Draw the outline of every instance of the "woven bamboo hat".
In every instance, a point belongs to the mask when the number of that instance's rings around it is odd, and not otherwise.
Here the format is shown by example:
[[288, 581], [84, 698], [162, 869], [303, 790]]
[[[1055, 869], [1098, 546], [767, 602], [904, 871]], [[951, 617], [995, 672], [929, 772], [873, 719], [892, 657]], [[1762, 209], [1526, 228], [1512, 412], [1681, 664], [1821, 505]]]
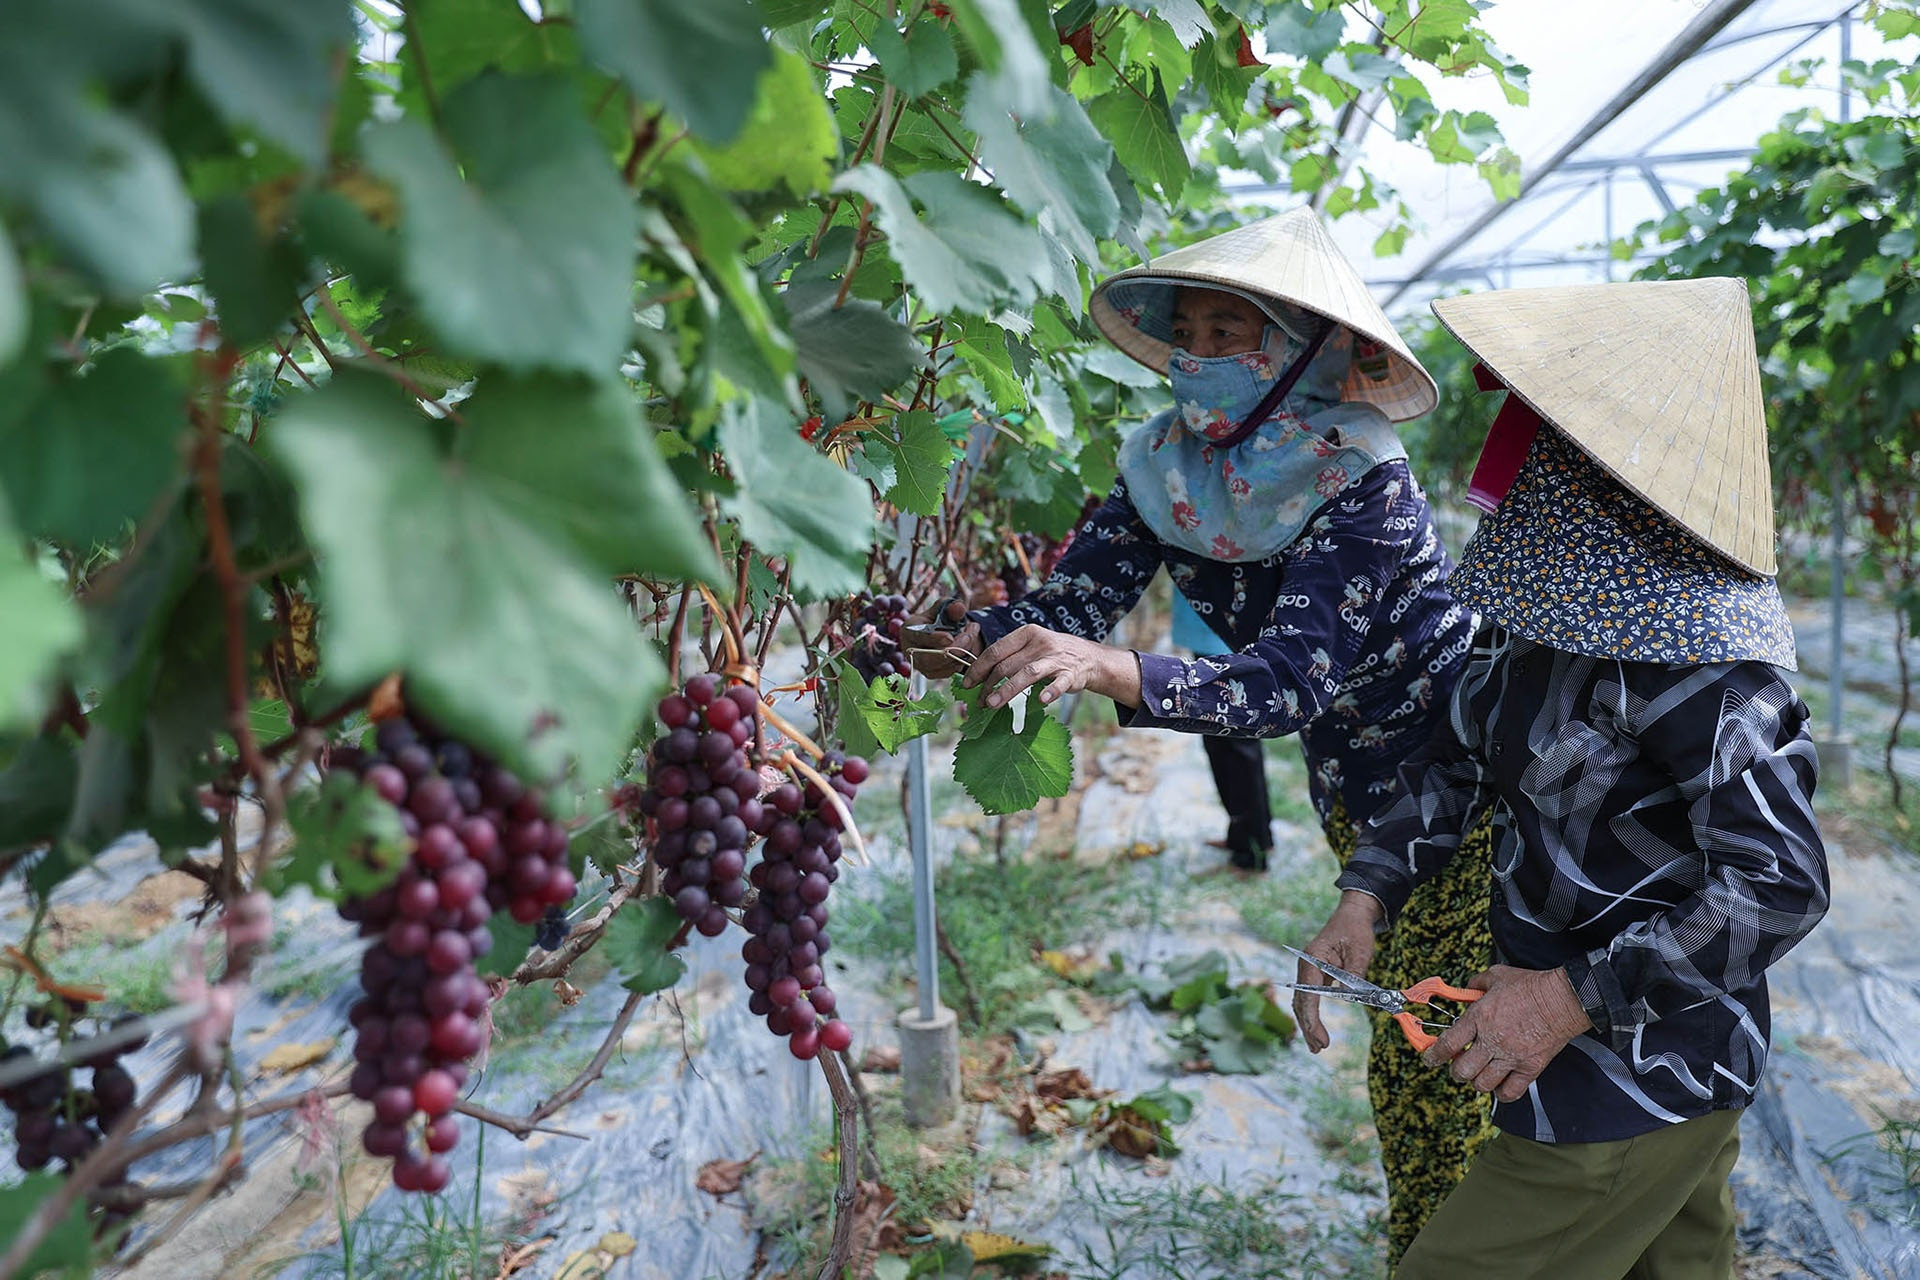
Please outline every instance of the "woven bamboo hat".
[[1150, 264], [1123, 271], [1098, 285], [1089, 305], [1096, 324], [1117, 347], [1156, 373], [1167, 373], [1171, 350], [1171, 314], [1175, 289], [1192, 285], [1221, 289], [1250, 298], [1284, 328], [1296, 327], [1273, 302], [1290, 303], [1350, 329], [1360, 339], [1341, 398], [1375, 405], [1396, 422], [1418, 417], [1434, 408], [1439, 398], [1435, 381], [1415, 358], [1313, 210], [1303, 207], [1168, 253]]
[[1747, 287], [1739, 278], [1712, 278], [1687, 281], [1638, 282], [1489, 292], [1435, 301], [1431, 306], [1443, 323], [1523, 402], [1573, 441], [1622, 485], [1738, 566], [1768, 577], [1776, 572], [1772, 487], [1762, 391]]

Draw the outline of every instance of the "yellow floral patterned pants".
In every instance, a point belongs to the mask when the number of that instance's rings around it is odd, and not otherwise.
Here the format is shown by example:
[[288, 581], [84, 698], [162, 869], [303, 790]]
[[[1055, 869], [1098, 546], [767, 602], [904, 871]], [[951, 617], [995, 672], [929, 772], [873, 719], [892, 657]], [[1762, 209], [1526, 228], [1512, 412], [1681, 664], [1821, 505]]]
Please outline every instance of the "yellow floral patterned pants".
[[[1368, 1090], [1379, 1138], [1389, 1204], [1389, 1268], [1395, 1268], [1416, 1234], [1464, 1175], [1475, 1152], [1494, 1133], [1488, 1101], [1469, 1086], [1423, 1063], [1391, 1018], [1375, 1012], [1368, 1062]], [[1488, 920], [1492, 831], [1485, 817], [1464, 838], [1459, 851], [1443, 874], [1414, 890], [1395, 928], [1380, 938], [1367, 977], [1381, 986], [1399, 989], [1435, 974], [1456, 985], [1490, 966], [1492, 951]], [[1356, 848], [1356, 829], [1338, 799], [1325, 828], [1330, 847], [1343, 868]]]

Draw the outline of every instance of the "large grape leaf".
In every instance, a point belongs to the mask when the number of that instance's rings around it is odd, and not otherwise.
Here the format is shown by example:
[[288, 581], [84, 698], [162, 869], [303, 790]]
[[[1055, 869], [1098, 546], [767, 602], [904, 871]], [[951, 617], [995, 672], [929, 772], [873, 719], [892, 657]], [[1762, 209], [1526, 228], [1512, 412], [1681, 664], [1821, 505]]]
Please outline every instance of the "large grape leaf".
[[[842, 728], [846, 727], [845, 709], [851, 708], [856, 722], [879, 748], [893, 755], [907, 742], [936, 730], [952, 699], [945, 691], [933, 687], [918, 699], [910, 698], [907, 679], [901, 676], [883, 677], [866, 686], [857, 673], [843, 668], [841, 675]], [[855, 750], [850, 739], [847, 749]]]
[[[76, 1198], [66, 1209], [39, 1245], [29, 1253], [18, 1275], [37, 1276], [56, 1272], [64, 1276], [92, 1275], [93, 1231], [87, 1219], [87, 1207], [84, 1198]], [[52, 1173], [32, 1172], [17, 1183], [0, 1189], [0, 1240], [12, 1244], [40, 1209], [43, 1202], [60, 1191], [64, 1180]]]
[[1017, 116], [1045, 114], [1050, 108], [1051, 83], [1046, 55], [1018, 0], [955, 0], [948, 6], [962, 35], [977, 55], [985, 76], [990, 73], [998, 88], [1003, 107]]
[[[919, 299], [934, 311], [988, 314], [1001, 305], [1026, 303], [1046, 288], [1051, 275], [1047, 249], [1040, 232], [1010, 212], [992, 192], [949, 171], [929, 170], [909, 176], [904, 186], [878, 165], [862, 165], [841, 175], [835, 189], [855, 191], [872, 202], [889, 251]], [[916, 214], [910, 195], [921, 203], [924, 212]]]
[[[440, 722], [528, 775], [547, 778], [576, 761], [587, 781], [601, 779], [617, 764], [661, 678], [660, 663], [633, 626], [608, 580], [617, 560], [643, 562], [656, 553], [638, 542], [648, 513], [638, 510], [591, 537], [559, 510], [578, 493], [604, 494], [626, 482], [637, 495], [650, 484], [628, 444], [608, 437], [632, 426], [604, 410], [585, 387], [552, 386], [541, 400], [495, 402], [454, 431], [417, 413], [390, 383], [342, 372], [330, 387], [296, 401], [269, 428], [268, 443], [298, 481], [306, 527], [320, 556], [329, 673], [342, 684], [372, 683], [392, 671], [406, 672], [408, 695]], [[525, 470], [525, 448], [489, 438], [499, 432], [529, 433], [552, 454], [536, 471]]]
[[636, 208], [578, 103], [576, 91], [560, 78], [515, 78], [487, 71], [454, 91], [443, 103], [444, 127], [454, 151], [450, 155], [422, 122], [408, 118], [376, 127], [366, 137], [364, 148], [373, 168], [400, 190], [403, 206], [404, 278], [434, 328], [464, 352], [514, 368], [547, 367], [596, 373], [611, 371], [631, 345], [631, 291], [636, 245]]
[[868, 43], [890, 82], [911, 100], [922, 97], [952, 80], [958, 73], [958, 57], [951, 37], [938, 21], [922, 19], [913, 23], [903, 36], [890, 22], [877, 25]]
[[1032, 214], [1050, 211], [1069, 246], [1083, 261], [1098, 262], [1096, 239], [1111, 234], [1119, 221], [1119, 201], [1106, 174], [1115, 154], [1111, 145], [1096, 129], [1077, 100], [1063, 90], [1049, 88], [1046, 110], [1018, 115], [1005, 79], [977, 71], [969, 80], [963, 119], [980, 137], [981, 159], [1003, 189]]
[[327, 155], [326, 130], [334, 102], [338, 58], [351, 57], [354, 37], [352, 0], [170, 0], [160, 6], [186, 41], [188, 68], [203, 93], [230, 123], [251, 125], [311, 166], [321, 166]]
[[873, 505], [863, 482], [822, 455], [799, 437], [796, 418], [779, 406], [758, 400], [729, 403], [718, 430], [727, 466], [737, 484], [735, 493], [721, 500], [723, 508], [738, 521], [743, 535], [763, 554], [785, 556], [795, 590], [818, 598], [851, 594], [865, 585], [866, 561], [874, 524]]
[[1143, 92], [1138, 85], [1125, 85], [1098, 98], [1088, 108], [1090, 119], [1113, 144], [1116, 154], [1132, 175], [1157, 184], [1169, 203], [1176, 203], [1191, 173], [1190, 163], [1175, 126], [1158, 71], [1153, 73], [1151, 93]]
[[737, 191], [760, 191], [783, 183], [794, 195], [804, 197], [825, 189], [831, 183], [833, 162], [838, 158], [840, 147], [839, 131], [807, 61], [791, 51], [777, 50], [772, 65], [760, 76], [751, 117], [738, 135], [725, 145], [698, 147], [712, 180]]
[[146, 132], [93, 98], [80, 80], [66, 81], [37, 63], [33, 44], [17, 42], [22, 26], [32, 29], [34, 18], [10, 14], [6, 39], [0, 41], [0, 166], [0, 195], [10, 195], [33, 210], [42, 229], [112, 294], [134, 297], [189, 272], [193, 260], [194, 208], [170, 154]]
[[81, 623], [69, 599], [18, 553], [16, 536], [0, 520], [0, 617], [6, 620], [0, 628], [0, 728], [11, 728], [38, 716], [43, 709], [42, 684], [53, 662], [81, 638]]
[[140, 520], [154, 502], [183, 473], [182, 434], [184, 390], [174, 361], [147, 358], [129, 347], [106, 353], [84, 377], [48, 365], [41, 380], [20, 379], [0, 406], [0, 455], [7, 459], [0, 478], [20, 529], [31, 535], [51, 538], [82, 549], [117, 538], [126, 522]]
[[948, 476], [956, 456], [955, 449], [929, 411], [914, 411], [899, 415], [894, 421], [899, 438], [887, 442], [895, 460], [896, 480], [885, 492], [886, 500], [905, 511], [924, 516], [938, 514], [945, 493]]
[[4, 226], [0, 224], [0, 365], [10, 361], [24, 343], [29, 329], [29, 313], [24, 283], [18, 260]]
[[530, 524], [564, 533], [584, 556], [609, 574], [637, 574], [666, 579], [720, 581], [721, 571], [684, 491], [660, 457], [630, 393], [618, 385], [535, 374], [527, 377], [495, 377], [482, 382], [464, 406], [468, 463], [493, 476], [498, 500], [517, 509]]
[[371, 787], [346, 773], [333, 773], [318, 786], [298, 791], [289, 802], [287, 819], [294, 842], [289, 856], [273, 862], [268, 883], [276, 894], [303, 883], [328, 900], [370, 895], [393, 881], [406, 863], [409, 843], [397, 810]]
[[[1063, 796], [1071, 789], [1073, 774], [1072, 736], [1063, 722], [1038, 706], [1037, 700], [1029, 695], [1025, 712], [1016, 713], [1014, 702], [996, 709], [984, 707], [984, 689], [962, 687], [955, 681], [955, 700], [968, 707], [954, 758], [953, 777], [987, 813], [997, 815], [1027, 811], [1041, 799]], [[1017, 717], [1025, 719], [1019, 733], [1013, 728]]]
[[800, 371], [824, 398], [828, 414], [844, 414], [849, 396], [876, 401], [925, 366], [927, 353], [910, 331], [874, 303], [850, 297], [835, 307], [838, 285], [830, 280], [791, 284], [783, 296], [788, 305]]
[[637, 96], [661, 103], [707, 141], [724, 142], [738, 134], [754, 105], [756, 80], [769, 61], [769, 50], [756, 12], [746, 0], [575, 0], [575, 19], [587, 57], [621, 78]]

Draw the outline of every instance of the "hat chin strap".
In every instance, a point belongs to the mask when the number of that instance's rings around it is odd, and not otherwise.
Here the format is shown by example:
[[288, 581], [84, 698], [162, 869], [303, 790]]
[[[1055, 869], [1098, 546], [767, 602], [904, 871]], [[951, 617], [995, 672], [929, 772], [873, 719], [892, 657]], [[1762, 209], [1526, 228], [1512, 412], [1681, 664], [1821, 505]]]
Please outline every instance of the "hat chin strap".
[[1300, 354], [1230, 435], [1216, 442], [1214, 448], [1229, 449], [1245, 441], [1276, 411], [1299, 380], [1337, 326], [1329, 325], [1311, 340]]
[[1491, 514], [1508, 493], [1526, 457], [1543, 420], [1519, 395], [1507, 388], [1485, 363], [1477, 363], [1473, 371], [1477, 387], [1482, 391], [1508, 390], [1507, 398], [1492, 425], [1469, 484], [1467, 503]]

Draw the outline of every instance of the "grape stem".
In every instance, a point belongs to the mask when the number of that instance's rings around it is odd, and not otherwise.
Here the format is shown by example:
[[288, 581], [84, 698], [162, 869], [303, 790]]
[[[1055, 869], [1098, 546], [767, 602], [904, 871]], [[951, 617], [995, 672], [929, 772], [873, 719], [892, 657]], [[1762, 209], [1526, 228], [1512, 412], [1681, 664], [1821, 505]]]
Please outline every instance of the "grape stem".
[[858, 1172], [857, 1130], [858, 1102], [849, 1083], [838, 1054], [828, 1051], [817, 1056], [832, 1099], [837, 1121], [839, 1178], [834, 1197], [834, 1219], [829, 1253], [816, 1275], [816, 1280], [836, 1280], [845, 1273], [851, 1250]]

